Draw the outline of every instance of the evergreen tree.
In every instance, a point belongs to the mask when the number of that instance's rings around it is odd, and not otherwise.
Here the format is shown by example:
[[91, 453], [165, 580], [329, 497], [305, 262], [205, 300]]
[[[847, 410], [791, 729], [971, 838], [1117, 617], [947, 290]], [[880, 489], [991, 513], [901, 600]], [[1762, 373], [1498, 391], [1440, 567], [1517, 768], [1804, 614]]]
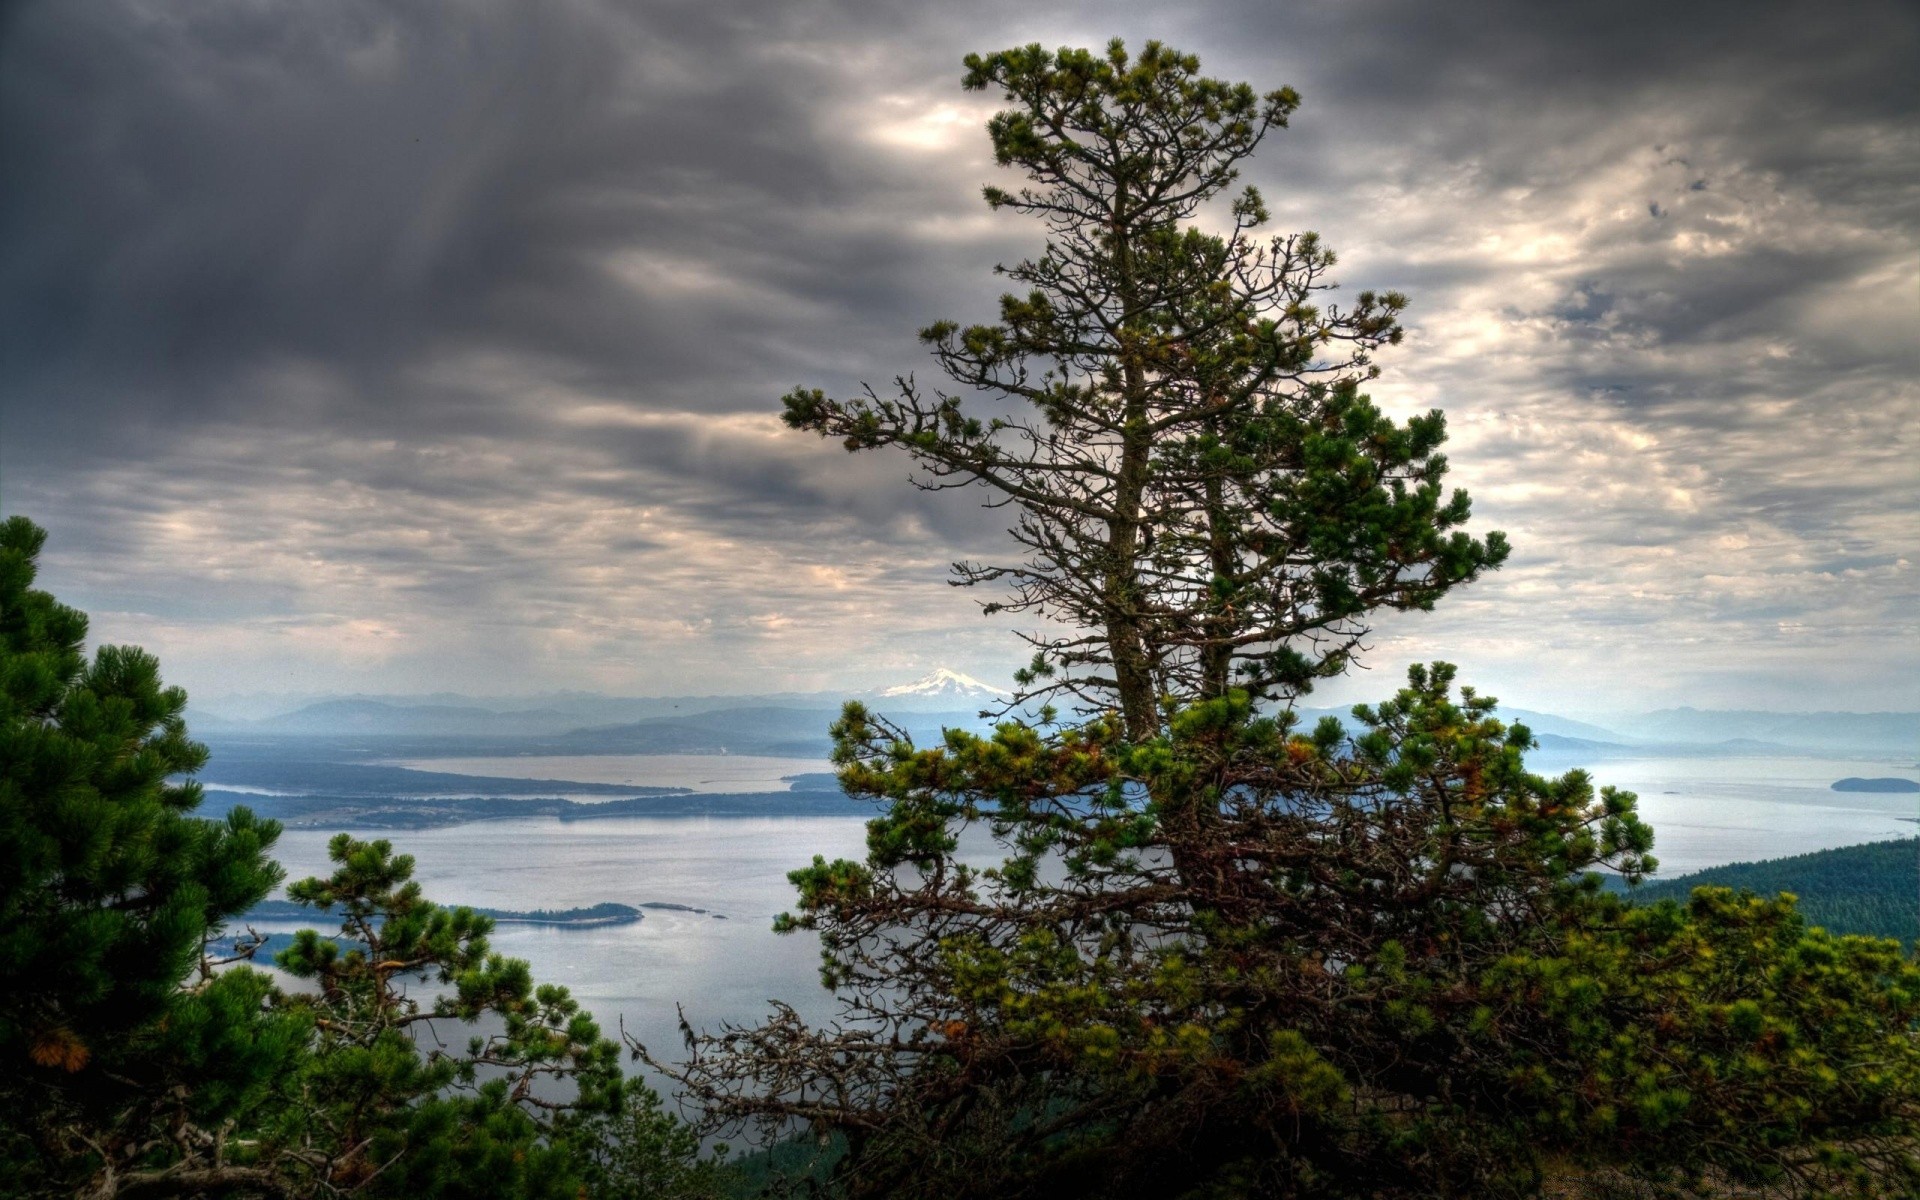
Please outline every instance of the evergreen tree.
[[328, 845], [334, 873], [297, 882], [288, 889], [293, 900], [333, 915], [339, 928], [332, 936], [304, 929], [275, 962], [314, 988], [279, 997], [278, 1008], [314, 1029], [305, 1064], [273, 1120], [261, 1123], [254, 1155], [280, 1172], [291, 1188], [372, 1197], [575, 1197], [583, 1186], [572, 1133], [578, 1121], [619, 1111], [626, 1102], [618, 1049], [561, 986], [535, 984], [526, 961], [498, 956], [487, 942], [493, 921], [467, 907], [445, 908], [428, 902], [412, 878], [413, 860], [382, 840], [364, 842], [341, 833]]
[[85, 657], [86, 617], [32, 586], [44, 532], [17, 515], [0, 524], [0, 1096], [16, 1170], [24, 1177], [37, 1155], [64, 1153], [60, 1129], [106, 1120], [148, 1084], [140, 1042], [174, 1006], [182, 982], [201, 965], [204, 939], [273, 889], [281, 875], [267, 855], [280, 827], [237, 808], [221, 823], [192, 818], [201, 796], [198, 784], [171, 780], [199, 769], [207, 752], [185, 735], [183, 691], [161, 686], [156, 660], [136, 648], [109, 646]]
[[237, 808], [222, 822], [195, 819], [199, 785], [174, 780], [203, 766], [207, 751], [185, 737], [182, 691], [161, 687], [154, 658], [132, 648], [104, 647], [89, 664], [82, 652], [86, 618], [31, 586], [44, 533], [20, 517], [0, 524], [0, 1068], [0, 1187], [7, 1196], [163, 1197], [582, 1198], [700, 1197], [719, 1193], [721, 1170], [643, 1085], [621, 1078], [618, 1050], [563, 988], [535, 983], [526, 963], [490, 951], [490, 917], [428, 902], [411, 878], [413, 862], [383, 841], [332, 840], [333, 874], [292, 884], [290, 896], [338, 919], [334, 933], [300, 932], [276, 964], [313, 988], [284, 992], [246, 963], [264, 939], [222, 935], [282, 879], [268, 854], [280, 827]]
[[964, 87], [1001, 90], [1010, 106], [987, 126], [999, 164], [1024, 170], [1032, 186], [985, 189], [988, 206], [1041, 218], [1049, 235], [1041, 255], [999, 270], [1027, 291], [1001, 297], [999, 321], [966, 327], [939, 321], [920, 335], [951, 380], [995, 406], [983, 420], [962, 399], [900, 379], [895, 394], [833, 401], [816, 389], [797, 389], [784, 399], [788, 423], [842, 439], [850, 451], [898, 444], [924, 468], [929, 488], [981, 483], [1019, 514], [1011, 533], [1026, 559], [1005, 565], [955, 564], [959, 583], [1010, 583], [1013, 593], [986, 611], [1031, 611], [1068, 629], [1027, 635], [1036, 649], [1025, 698], [1065, 691], [1097, 709], [1116, 708], [1134, 739], [1161, 729], [1161, 696], [1219, 697], [1232, 686], [1289, 697], [1343, 668], [1377, 608], [1421, 608], [1505, 558], [1499, 533], [1477, 541], [1461, 531], [1469, 501], [1442, 488], [1444, 420], [1437, 411], [1398, 425], [1357, 390], [1377, 373], [1371, 353], [1401, 338], [1402, 295], [1361, 292], [1348, 310], [1324, 302], [1335, 257], [1313, 234], [1260, 239], [1268, 215], [1258, 191], [1246, 187], [1226, 206], [1224, 235], [1183, 224], [1237, 181], [1238, 166], [1299, 104], [1291, 88], [1265, 94], [1198, 75], [1197, 59], [1149, 42], [1136, 60], [1116, 40], [1105, 54], [1031, 47], [968, 57]]
[[[937, 487], [980, 482], [1018, 511], [1019, 564], [957, 567], [960, 582], [1011, 581], [1014, 595], [988, 609], [1035, 610], [1064, 631], [1038, 634], [1025, 700], [1056, 691], [1077, 696], [1091, 719], [1062, 725], [1053, 709], [924, 748], [864, 706], [850, 703], [833, 730], [843, 786], [882, 802], [863, 862], [819, 860], [793, 874], [800, 905], [778, 928], [816, 930], [846, 1021], [813, 1029], [784, 1007], [764, 1024], [693, 1035], [677, 1077], [716, 1129], [756, 1122], [771, 1137], [806, 1126], [832, 1148], [829, 1187], [849, 1196], [1485, 1196], [1537, 1194], [1551, 1169], [1639, 1187], [1766, 1183], [1807, 1195], [1910, 1195], [1920, 1103], [1920, 973], [1891, 945], [1806, 931], [1790, 905], [1698, 896], [1690, 907], [1634, 908], [1599, 887], [1603, 867], [1635, 881], [1656, 864], [1632, 794], [1526, 771], [1527, 730], [1508, 726], [1444, 664], [1415, 669], [1392, 701], [1354, 710], [1364, 732], [1297, 728], [1288, 703], [1317, 677], [1342, 670], [1378, 609], [1423, 607], [1503, 559], [1504, 541], [1464, 534], [1465, 497], [1443, 495], [1438, 413], [1397, 426], [1359, 395], [1373, 349], [1396, 338], [1400, 296], [1364, 296], [1345, 314], [1316, 300], [1332, 257], [1308, 237], [1255, 244], [1260, 197], [1242, 192], [1222, 236], [1181, 227], [1298, 99], [1201, 78], [1194, 59], [1150, 43], [1136, 60], [1115, 42], [1105, 55], [1034, 47], [967, 59], [966, 86], [1003, 88], [1011, 105], [988, 126], [1001, 163], [1024, 168], [1036, 186], [987, 201], [1046, 219], [1046, 251], [1006, 272], [1031, 290], [1003, 299], [999, 324], [926, 331], [939, 362], [961, 384], [1028, 407], [982, 419], [904, 379], [895, 395], [836, 401], [806, 389], [785, 398], [787, 421], [863, 448], [901, 445]], [[960, 858], [960, 833], [986, 831], [1006, 857], [988, 869]]]
[[[865, 862], [816, 862], [794, 874], [800, 905], [779, 927], [820, 931], [824, 980], [842, 996], [846, 1030], [809, 1030], [787, 1011], [765, 1026], [699, 1039], [681, 1081], [719, 1120], [754, 1118], [770, 1133], [799, 1118], [823, 1124], [848, 1142], [840, 1178], [852, 1196], [1423, 1195], [1522, 1193], [1535, 1179], [1536, 1151], [1514, 1105], [1512, 1049], [1557, 1039], [1496, 968], [1557, 952], [1559, 931], [1618, 904], [1588, 871], [1603, 864], [1637, 877], [1651, 840], [1629, 793], [1595, 789], [1581, 772], [1547, 780], [1524, 770], [1529, 734], [1492, 719], [1493, 700], [1453, 689], [1451, 668], [1415, 669], [1407, 690], [1361, 717], [1368, 732], [1351, 738], [1331, 719], [1305, 735], [1286, 717], [1259, 717], [1244, 691], [1177, 709], [1166, 735], [1135, 743], [1116, 718], [1056, 729], [1005, 722], [989, 738], [951, 730], [940, 748], [917, 748], [857, 705], [835, 727], [845, 787], [889, 802], [870, 828]], [[986, 828], [1010, 855], [990, 870], [960, 860], [957, 831]]]

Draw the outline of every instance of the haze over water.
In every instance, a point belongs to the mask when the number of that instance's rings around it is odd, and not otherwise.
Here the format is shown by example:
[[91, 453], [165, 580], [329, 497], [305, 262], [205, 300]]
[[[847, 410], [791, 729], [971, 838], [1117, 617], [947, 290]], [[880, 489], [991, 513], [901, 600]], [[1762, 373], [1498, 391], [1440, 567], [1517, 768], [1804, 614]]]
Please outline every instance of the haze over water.
[[406, 759], [392, 760], [389, 765], [423, 770], [508, 778], [547, 779], [657, 787], [683, 787], [699, 793], [775, 792], [788, 790], [787, 778], [799, 774], [831, 772], [834, 766], [824, 759], [747, 755], [674, 754], [634, 755], [518, 756]]
[[[499, 951], [529, 959], [538, 978], [567, 985], [610, 1031], [623, 1027], [668, 1058], [679, 1048], [677, 1004], [697, 1028], [759, 1019], [774, 999], [790, 1003], [811, 1021], [831, 1019], [836, 1006], [817, 981], [818, 944], [810, 934], [774, 935], [769, 922], [795, 899], [785, 874], [815, 856], [859, 858], [864, 852], [864, 819], [856, 815], [783, 818], [701, 817], [486, 821], [426, 830], [379, 831], [417, 859], [417, 875], [429, 897], [444, 903], [518, 909], [580, 907], [602, 902], [683, 904], [722, 916], [650, 908], [638, 924], [577, 930], [502, 924], [493, 938]], [[1888, 759], [1647, 757], [1600, 763], [1590, 769], [1595, 781], [1639, 792], [1642, 813], [1655, 827], [1663, 877], [1715, 865], [1913, 835], [1920, 796], [1832, 792], [1828, 785], [1844, 776], [1914, 775], [1912, 764]], [[420, 760], [409, 764], [433, 770], [735, 791], [785, 789], [781, 776], [828, 768], [817, 760], [732, 756], [664, 755]], [[330, 829], [289, 829], [276, 850], [291, 880], [323, 871]], [[962, 841], [968, 858], [990, 858], [993, 847], [982, 834]], [[1541, 761], [1540, 769], [1565, 770], [1559, 761]]]

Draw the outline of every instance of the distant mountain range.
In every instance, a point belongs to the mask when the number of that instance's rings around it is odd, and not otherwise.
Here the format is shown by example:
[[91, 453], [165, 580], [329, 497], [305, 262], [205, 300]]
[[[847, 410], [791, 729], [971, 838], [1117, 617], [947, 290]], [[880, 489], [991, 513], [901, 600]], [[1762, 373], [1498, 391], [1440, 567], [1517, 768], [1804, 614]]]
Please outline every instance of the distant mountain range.
[[[269, 795], [233, 792], [210, 786], [198, 815], [217, 818], [242, 805], [289, 828], [342, 829], [423, 829], [486, 821], [548, 817], [568, 822], [644, 817], [703, 817], [836, 815], [871, 816], [874, 805], [847, 797], [841, 791], [808, 788], [779, 792], [636, 795], [586, 802], [553, 797], [453, 796], [380, 797], [317, 794]], [[628, 793], [642, 793], [651, 789], [629, 788]]]
[[[1011, 697], [1008, 691], [944, 666], [910, 682], [860, 693], [835, 692], [693, 697], [607, 697], [584, 693], [476, 699], [454, 695], [309, 697], [289, 708], [246, 719], [195, 709], [188, 714], [193, 733], [218, 740], [305, 737], [376, 742], [390, 752], [396, 739], [471, 739], [477, 742], [524, 742], [509, 753], [742, 753], [811, 756], [825, 753], [828, 726], [847, 699], [861, 699], [919, 736], [951, 725], [983, 727], [980, 710], [995, 711]], [[1604, 725], [1514, 707], [1500, 710], [1501, 719], [1526, 725], [1548, 751], [1602, 758], [1678, 748], [1694, 753], [1762, 754], [1772, 752], [1880, 755], [1920, 759], [1920, 713], [1762, 712], [1681, 708], [1607, 718]], [[1299, 711], [1307, 728], [1326, 715], [1354, 725], [1349, 709], [1308, 708]], [[241, 706], [255, 713], [271, 707], [270, 698], [250, 697]]]
[[378, 695], [246, 694], [193, 703], [187, 716], [192, 727], [202, 732], [327, 733], [381, 732], [485, 735], [517, 722], [520, 732], [562, 731], [732, 709], [770, 707], [838, 710], [847, 700], [884, 701], [889, 711], [918, 711], [996, 704], [1009, 698], [1010, 692], [944, 666], [908, 683], [859, 691], [782, 692], [686, 696], [623, 697], [580, 692], [484, 697], [447, 693]]
[[[216, 760], [225, 765], [284, 759], [346, 762], [418, 758], [657, 754], [769, 756], [826, 759], [832, 751], [829, 729], [840, 714], [839, 707], [765, 707], [734, 708], [562, 731], [519, 733], [487, 726], [450, 729], [437, 721], [426, 723], [424, 730], [410, 726], [402, 709], [378, 734], [357, 726], [341, 731], [317, 722], [298, 734], [260, 726], [212, 728], [190, 720], [191, 731], [217, 748]], [[945, 728], [986, 728], [976, 709], [960, 711], [892, 712], [888, 717], [917, 741], [937, 741]]]
[[[1524, 725], [1545, 744], [1572, 741], [1595, 745], [1626, 744], [1636, 740], [1612, 730], [1581, 721], [1526, 709], [1500, 708], [1496, 714], [1504, 723]], [[1350, 708], [1314, 707], [1297, 710], [1302, 728], [1309, 729], [1324, 717], [1332, 717], [1356, 732], [1363, 727], [1352, 715]]]
[[1920, 757], [1920, 712], [1888, 712], [1860, 713], [1824, 711], [1791, 713], [1731, 710], [1705, 710], [1683, 707], [1612, 719], [1611, 723], [1630, 739], [1664, 742], [1713, 743], [1743, 741], [1801, 749], [1888, 752], [1908, 757]]
[[[759, 707], [729, 708], [683, 716], [657, 717], [637, 722], [579, 729], [537, 740], [543, 754], [744, 754], [824, 758], [832, 751], [828, 730], [839, 714], [839, 708]], [[978, 718], [972, 711], [944, 714], [948, 725], [972, 725]]]
[[205, 732], [247, 732], [267, 734], [308, 735], [374, 734], [447, 735], [523, 734], [564, 731], [580, 727], [582, 715], [551, 709], [497, 711], [483, 707], [430, 704], [414, 705], [358, 698], [319, 701], [286, 713], [251, 721], [237, 721], [197, 712], [192, 717], [193, 728]]
[[197, 776], [210, 789], [223, 789], [234, 793], [272, 796], [325, 795], [344, 798], [509, 797], [575, 795], [618, 797], [687, 795], [692, 789], [681, 787], [644, 786], [535, 778], [503, 777], [424, 770], [377, 763], [341, 762], [323, 752], [298, 757], [275, 754], [265, 757], [223, 754]]

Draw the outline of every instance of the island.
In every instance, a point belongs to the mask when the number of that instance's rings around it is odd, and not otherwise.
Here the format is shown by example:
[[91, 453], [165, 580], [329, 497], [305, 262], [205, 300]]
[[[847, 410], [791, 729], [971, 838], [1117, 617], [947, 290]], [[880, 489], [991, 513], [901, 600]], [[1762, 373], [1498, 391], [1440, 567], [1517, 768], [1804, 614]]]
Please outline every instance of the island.
[[[644, 915], [638, 907], [616, 903], [601, 903], [589, 907], [558, 910], [511, 910], [474, 907], [475, 912], [493, 919], [496, 923], [537, 925], [578, 928], [631, 924], [642, 920]], [[266, 900], [255, 906], [237, 923], [259, 922], [319, 921], [325, 918], [329, 911], [284, 900]], [[643, 907], [682, 907], [655, 904]]]
[[1871, 778], [1849, 777], [1831, 784], [1831, 790], [1842, 792], [1869, 793], [1920, 793], [1920, 782], [1898, 777], [1887, 777]]
[[240, 806], [292, 828], [369, 829], [426, 829], [473, 822], [551, 818], [563, 822], [648, 817], [872, 816], [873, 803], [852, 798], [835, 789], [798, 789], [785, 792], [632, 794], [599, 801], [579, 801], [558, 797], [285, 794], [231, 793], [212, 786], [205, 791], [201, 816], [220, 817]]

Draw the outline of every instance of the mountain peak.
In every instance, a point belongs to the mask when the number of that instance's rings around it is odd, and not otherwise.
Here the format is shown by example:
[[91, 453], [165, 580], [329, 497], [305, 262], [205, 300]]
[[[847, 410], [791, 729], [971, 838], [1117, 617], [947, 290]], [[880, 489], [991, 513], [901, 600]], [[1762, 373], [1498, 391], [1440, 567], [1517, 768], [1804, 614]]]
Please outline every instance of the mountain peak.
[[912, 682], [884, 689], [879, 694], [883, 697], [930, 696], [939, 697], [962, 697], [974, 699], [988, 699], [1008, 696], [1007, 692], [961, 673], [941, 666]]

